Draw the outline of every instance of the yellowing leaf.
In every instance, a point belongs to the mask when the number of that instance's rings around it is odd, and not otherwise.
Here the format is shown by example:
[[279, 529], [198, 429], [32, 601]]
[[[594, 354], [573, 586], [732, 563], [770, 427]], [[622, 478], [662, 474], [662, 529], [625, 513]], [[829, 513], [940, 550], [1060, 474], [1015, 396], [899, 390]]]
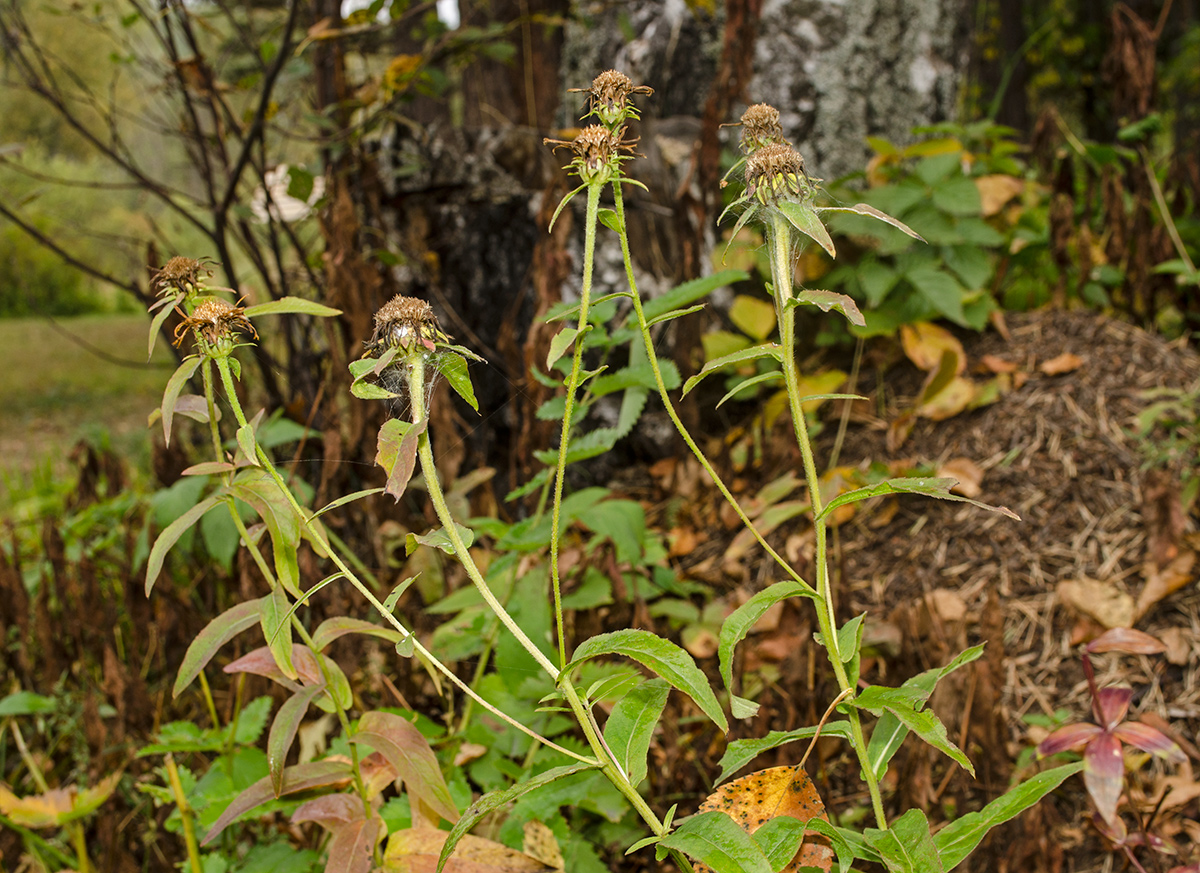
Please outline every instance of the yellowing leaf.
[[524, 826], [523, 849], [526, 854], [553, 868], [560, 870], [565, 869], [565, 862], [559, 845], [551, 829], [540, 821], [529, 821]]
[[990, 217], [1000, 212], [1004, 205], [1023, 191], [1024, 187], [1024, 181], [1011, 175], [999, 174], [990, 174], [973, 179], [979, 191], [983, 217]]
[[[824, 805], [806, 772], [800, 766], [788, 767], [784, 766], [763, 770], [725, 784], [702, 803], [698, 812], [721, 811], [726, 813], [741, 827], [751, 834], [773, 818], [784, 816], [806, 822], [814, 818], [827, 820]], [[805, 837], [798, 854], [780, 873], [793, 873], [807, 866], [829, 871], [833, 865], [834, 853], [827, 839], [809, 832]], [[699, 863], [694, 866], [697, 873], [712, 873], [708, 867]]]
[[956, 479], [957, 483], [951, 490], [970, 498], [979, 497], [982, 492], [981, 485], [984, 472], [976, 463], [965, 457], [956, 457], [949, 460], [935, 471], [936, 477], [947, 477]]
[[1060, 375], [1078, 369], [1084, 362], [1082, 358], [1070, 352], [1065, 352], [1044, 362], [1039, 366], [1039, 370], [1046, 375]]
[[[830, 370], [819, 373], [800, 377], [798, 384], [798, 393], [801, 399], [808, 397], [816, 397], [836, 392], [843, 385], [847, 378], [847, 374], [839, 370]], [[814, 412], [828, 398], [808, 400], [802, 403], [803, 410], [807, 413]]]
[[966, 368], [966, 355], [961, 343], [946, 329], [928, 322], [918, 322], [908, 325], [903, 325], [900, 330], [902, 346], [907, 357], [920, 369], [928, 372], [936, 369], [940, 366], [943, 355], [946, 351], [952, 352], [957, 358], [955, 374], [960, 376]]
[[[556, 869], [539, 860], [490, 840], [465, 834], [460, 840], [453, 854], [443, 869], [444, 873], [555, 873]], [[437, 861], [448, 832], [429, 827], [418, 827], [394, 832], [389, 838], [384, 858], [384, 873], [436, 873]]]
[[774, 305], [768, 301], [746, 295], [738, 295], [734, 300], [729, 311], [730, 318], [739, 329], [759, 342], [765, 341], [775, 330], [776, 316]]
[[923, 403], [918, 412], [921, 416], [936, 421], [941, 421], [959, 414], [968, 408], [976, 396], [976, 385], [964, 377], [955, 377], [945, 387]]

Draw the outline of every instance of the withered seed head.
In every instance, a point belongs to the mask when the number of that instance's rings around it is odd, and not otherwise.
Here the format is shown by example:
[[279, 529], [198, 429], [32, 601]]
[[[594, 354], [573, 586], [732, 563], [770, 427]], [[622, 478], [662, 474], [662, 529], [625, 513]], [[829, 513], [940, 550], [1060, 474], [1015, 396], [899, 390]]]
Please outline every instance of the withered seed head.
[[779, 111], [769, 104], [761, 103], [748, 107], [741, 117], [742, 130], [741, 147], [743, 152], [749, 154], [767, 145], [785, 143]]
[[201, 271], [208, 277], [212, 274], [203, 261], [181, 256], [174, 256], [167, 263], [155, 271], [154, 279], [157, 290], [160, 294], [169, 288], [175, 288], [185, 293], [189, 290], [184, 285], [194, 286], [199, 282]]
[[188, 330], [195, 330], [210, 344], [214, 344], [223, 339], [231, 339], [234, 331], [247, 332], [257, 338], [258, 334], [245, 313], [245, 307], [232, 305], [218, 298], [208, 298], [199, 304], [192, 314], [181, 322], [176, 329], [174, 345], [178, 347], [182, 342]]
[[397, 294], [374, 314], [374, 333], [367, 344], [369, 352], [380, 352], [393, 347], [406, 348], [418, 342], [432, 352], [436, 342], [446, 342], [450, 338], [441, 330], [432, 308], [426, 301]]
[[638, 118], [637, 109], [629, 103], [629, 97], [634, 94], [653, 94], [653, 89], [646, 86], [635, 86], [629, 77], [617, 70], [609, 70], [597, 75], [588, 89], [569, 89], [573, 92], [587, 92], [591, 103], [589, 114], [595, 114], [606, 124], [611, 126], [622, 122], [629, 117]]
[[614, 131], [603, 125], [591, 125], [582, 129], [572, 142], [545, 138], [544, 143], [553, 145], [555, 149], [568, 145], [576, 155], [571, 165], [582, 180], [588, 182], [607, 172], [614, 173], [618, 171], [621, 151], [631, 151], [636, 144], [636, 140], [627, 141], [623, 139], [627, 128]]
[[802, 157], [796, 150], [786, 143], [771, 143], [761, 147], [747, 157], [746, 170], [747, 193], [765, 204], [768, 199], [777, 200], [781, 196], [798, 196], [808, 190], [807, 178]]

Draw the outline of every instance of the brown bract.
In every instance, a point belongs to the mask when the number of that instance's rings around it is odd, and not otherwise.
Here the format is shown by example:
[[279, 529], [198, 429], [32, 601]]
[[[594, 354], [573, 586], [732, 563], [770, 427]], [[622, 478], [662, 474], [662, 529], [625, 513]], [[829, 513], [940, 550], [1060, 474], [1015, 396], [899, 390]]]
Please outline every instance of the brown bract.
[[181, 256], [174, 256], [166, 264], [156, 270], [154, 276], [154, 281], [157, 292], [161, 293], [170, 287], [186, 293], [188, 289], [186, 285], [197, 286], [202, 271], [205, 276], [210, 276], [212, 271], [207, 269], [204, 261]]
[[620, 151], [632, 151], [637, 141], [624, 139], [627, 128], [614, 131], [603, 125], [591, 125], [582, 129], [574, 140], [568, 141], [546, 138], [543, 143], [551, 145], [556, 149], [565, 146], [570, 147], [575, 155], [572, 165], [584, 181], [594, 178], [606, 167], [613, 168], [614, 161], [620, 160]]
[[746, 173], [747, 193], [763, 202], [768, 198], [776, 200], [783, 196], [798, 197], [806, 187], [801, 178], [807, 178], [802, 157], [795, 149], [785, 143], [771, 143], [760, 148], [748, 157]]
[[570, 89], [571, 92], [586, 92], [591, 102], [591, 111], [608, 121], [615, 117], [623, 115], [630, 109], [628, 99], [632, 94], [642, 94], [649, 95], [653, 93], [653, 89], [647, 86], [635, 86], [629, 77], [617, 70], [608, 70], [595, 77], [589, 89]]
[[412, 342], [419, 342], [431, 351], [436, 341], [448, 341], [449, 337], [441, 330], [433, 310], [426, 301], [398, 294], [376, 312], [374, 317], [375, 329], [367, 344], [369, 351], [380, 351], [394, 347], [407, 348]]
[[785, 143], [779, 111], [769, 104], [761, 103], [748, 107], [741, 117], [742, 132], [741, 143], [742, 151], [748, 155], [768, 145]]
[[219, 299], [211, 298], [201, 303], [190, 316], [183, 320], [175, 331], [175, 346], [179, 346], [188, 330], [194, 330], [210, 344], [216, 343], [219, 339], [231, 337], [234, 331], [248, 332], [257, 340], [257, 332], [245, 314], [245, 307], [235, 306]]

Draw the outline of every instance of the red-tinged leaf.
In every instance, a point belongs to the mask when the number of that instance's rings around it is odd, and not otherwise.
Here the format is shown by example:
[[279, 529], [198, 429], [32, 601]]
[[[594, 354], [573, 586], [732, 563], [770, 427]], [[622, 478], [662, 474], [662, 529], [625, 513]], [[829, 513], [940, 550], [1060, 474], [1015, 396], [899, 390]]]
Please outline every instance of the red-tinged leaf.
[[315, 822], [332, 829], [336, 824], [366, 819], [366, 813], [362, 799], [354, 793], [339, 793], [320, 796], [302, 804], [293, 812], [292, 823]]
[[318, 651], [322, 651], [333, 641], [345, 635], [353, 633], [359, 633], [380, 638], [395, 643], [405, 638], [401, 633], [391, 628], [384, 627], [364, 620], [342, 616], [338, 616], [323, 621], [314, 632], [312, 636], [314, 645]]
[[1083, 774], [1085, 785], [1095, 804], [1098, 812], [1104, 820], [1110, 823], [1115, 820], [1117, 807], [1124, 784], [1124, 761], [1121, 743], [1112, 734], [1102, 733], [1089, 742], [1084, 752], [1084, 769]]
[[388, 473], [386, 492], [394, 497], [397, 502], [403, 494], [414, 472], [419, 438], [426, 429], [427, 419], [415, 424], [391, 418], [380, 430], [378, 437], [376, 463], [384, 468]]
[[[175, 414], [185, 416], [200, 423], [205, 424], [209, 422], [209, 410], [207, 400], [202, 396], [191, 394], [181, 394], [175, 403]], [[221, 421], [221, 413], [218, 407], [213, 408], [217, 421]]]
[[365, 714], [360, 720], [358, 730], [350, 741], [361, 743], [383, 754], [404, 781], [410, 793], [418, 797], [444, 818], [452, 823], [459, 821], [459, 812], [450, 794], [431, 747], [414, 725], [400, 716], [388, 713], [373, 711]]
[[295, 680], [299, 677], [292, 661], [292, 629], [290, 621], [290, 603], [281, 586], [276, 586], [269, 595], [261, 601], [262, 607], [260, 615], [264, 638], [280, 670], [288, 679]]
[[1037, 748], [1039, 758], [1067, 751], [1079, 749], [1102, 732], [1102, 728], [1093, 724], [1079, 723], [1065, 726], [1054, 731], [1041, 742]]
[[145, 593], [148, 597], [160, 573], [167, 554], [183, 534], [197, 522], [204, 514], [223, 501], [221, 495], [212, 495], [196, 504], [168, 525], [159, 535], [151, 549], [148, 559], [145, 587]]
[[213, 619], [195, 638], [189, 646], [180, 667], [173, 689], [173, 697], [177, 697], [199, 674], [224, 644], [238, 634], [259, 623], [262, 600], [256, 599], [238, 604]]
[[325, 690], [323, 685], [311, 685], [303, 688], [287, 699], [280, 707], [272, 723], [268, 739], [267, 756], [269, 771], [276, 797], [282, 793], [284, 768], [287, 756], [296, 734], [300, 723], [313, 699]]
[[1113, 735], [1119, 740], [1154, 755], [1165, 759], [1173, 763], [1181, 763], [1187, 758], [1178, 745], [1156, 728], [1139, 722], [1125, 722], [1113, 729]]
[[1107, 630], [1086, 646], [1086, 652], [1093, 653], [1119, 652], [1133, 654], [1159, 654], [1166, 651], [1166, 646], [1156, 638], [1141, 631], [1123, 627], [1118, 627]]
[[[266, 677], [293, 691], [298, 691], [302, 686], [282, 673], [269, 647], [263, 646], [252, 651], [227, 665], [223, 671], [227, 673], [249, 673]], [[299, 678], [304, 685], [321, 685], [323, 680], [315, 655], [306, 647], [300, 644], [293, 644], [292, 661]]]
[[[342, 788], [351, 782], [353, 776], [350, 761], [326, 760], [296, 765], [285, 769], [283, 773], [282, 788], [279, 796], [318, 788], [335, 787]], [[206, 845], [213, 841], [230, 823], [255, 808], [277, 797], [269, 775], [257, 781], [235, 798], [213, 824], [201, 844]]]
[[171, 435], [171, 429], [176, 403], [181, 392], [186, 383], [193, 375], [203, 359], [197, 356], [186, 359], [173, 374], [170, 378], [164, 391], [161, 407], [162, 420], [165, 443], [169, 446]]
[[200, 475], [209, 475], [234, 471], [238, 468], [236, 465], [226, 462], [210, 461], [193, 465], [182, 471], [181, 475], [187, 476]]
[[382, 833], [381, 829], [382, 823], [379, 819], [352, 821], [330, 829], [332, 834], [327, 848], [328, 856], [325, 873], [369, 873], [372, 867], [374, 848]]
[[1098, 723], [1104, 728], [1110, 731], [1125, 719], [1133, 693], [1132, 688], [1120, 686], [1101, 688], [1093, 700], [1093, 712]]
[[297, 555], [301, 532], [299, 521], [285, 497], [274, 482], [259, 472], [247, 471], [230, 488], [231, 493], [252, 507], [262, 519], [271, 535], [275, 568], [278, 579], [294, 597], [300, 598], [302, 594], [299, 588], [299, 571]]

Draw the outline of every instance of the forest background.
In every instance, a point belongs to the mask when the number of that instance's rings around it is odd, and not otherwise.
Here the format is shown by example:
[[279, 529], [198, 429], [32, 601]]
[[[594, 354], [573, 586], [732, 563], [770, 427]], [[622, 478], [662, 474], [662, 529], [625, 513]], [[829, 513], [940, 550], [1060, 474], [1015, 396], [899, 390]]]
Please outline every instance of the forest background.
[[[866, 416], [883, 423], [888, 441], [845, 463], [950, 460], [916, 442], [931, 426], [977, 414], [1012, 388], [999, 363], [970, 385], [942, 369], [946, 345], [965, 368], [977, 338], [1082, 308], [1140, 326], [1185, 350], [1195, 328], [1200, 180], [1200, 21], [1194, 1], [1130, 3], [863, 2], [572, 4], [556, 0], [515, 0], [450, 8], [430, 2], [159, 3], [2, 1], [3, 85], [0, 100], [0, 271], [5, 541], [0, 566], [1, 695], [0, 778], [23, 794], [35, 788], [12, 725], [21, 725], [52, 785], [105, 785], [105, 803], [82, 820], [99, 870], [163, 869], [184, 859], [177, 823], [150, 788], [162, 760], [133, 757], [172, 722], [205, 720], [202, 700], [165, 695], [189, 639], [251, 584], [231, 531], [210, 524], [184, 543], [191, 554], [149, 603], [139, 594], [150, 540], [195, 500], [194, 477], [182, 477], [205, 434], [180, 430], [167, 447], [160, 423], [144, 426], [180, 353], [161, 341], [148, 365], [139, 356], [158, 269], [173, 255], [204, 258], [215, 279], [252, 305], [297, 296], [339, 308], [336, 319], [289, 316], [244, 360], [269, 419], [259, 441], [285, 456], [317, 505], [378, 483], [371, 427], [385, 416], [350, 399], [346, 363], [360, 356], [377, 308], [398, 292], [430, 300], [445, 330], [489, 361], [473, 371], [481, 417], [441, 388], [429, 428], [444, 481], [456, 483], [464, 516], [518, 518], [529, 508], [504, 498], [543, 467], [536, 451], [554, 443], [553, 388], [529, 376], [555, 331], [542, 317], [574, 296], [582, 233], [570, 209], [550, 235], [549, 218], [569, 183], [542, 138], [569, 139], [592, 76], [612, 66], [656, 90], [642, 110], [629, 231], [644, 294], [652, 298], [695, 278], [724, 275], [703, 318], [674, 326], [663, 338], [683, 378], [770, 335], [761, 235], [719, 224], [740, 113], [754, 101], [777, 105], [784, 128], [837, 203], [864, 199], [901, 217], [934, 245], [917, 255], [854, 219], [834, 224], [840, 259], [808, 252], [797, 267], [801, 283], [851, 295], [864, 311], [863, 328], [801, 322], [814, 394], [876, 379], [873, 411], [829, 404], [819, 414], [836, 453]], [[601, 485], [646, 502], [639, 555], [650, 566], [651, 542], [691, 588], [651, 602], [576, 598], [581, 615], [659, 626], [703, 658], [718, 618], [756, 571], [711, 560], [704, 547], [727, 552], [716, 507], [689, 524], [660, 492], [699, 488], [651, 408], [615, 454], [582, 469], [573, 486]], [[404, 596], [467, 677], [487, 657], [451, 639], [481, 629], [449, 598], [463, 581], [433, 548], [405, 552], [405, 535], [429, 526], [425, 508], [409, 499], [355, 510], [333, 524], [383, 586], [422, 567], [423, 582]], [[717, 395], [688, 395], [680, 412], [708, 438], [744, 493], [758, 496], [783, 542], [796, 535], [783, 497], [767, 488], [795, 460], [775, 445], [779, 400], [749, 368], [728, 367]], [[1196, 494], [1194, 385], [1182, 377], [1173, 394], [1146, 396], [1133, 426], [1167, 523], [1148, 533], [1164, 571], [1188, 546]], [[621, 869], [622, 816], [602, 804], [547, 816], [575, 869]], [[370, 697], [440, 713], [419, 671], [382, 665], [390, 647], [360, 643], [340, 656]], [[229, 870], [271, 869], [285, 856], [318, 869], [320, 838], [267, 827], [256, 855], [230, 853]], [[760, 687], [784, 731], [795, 709], [779, 676], [798, 669], [764, 648], [741, 681]], [[72, 828], [33, 837], [15, 827], [0, 829], [0, 864], [68, 854]], [[493, 748], [485, 769], [455, 762], [457, 791], [501, 784], [515, 763]], [[213, 691], [222, 713], [233, 713], [267, 689], [244, 681]], [[682, 732], [658, 738], [662, 774], [701, 738]], [[623, 281], [615, 242], [599, 250], [599, 285], [613, 291]], [[1103, 863], [1103, 840], [1089, 831], [1067, 868]], [[953, 794], [965, 809], [979, 798], [956, 782], [922, 799], [930, 809]], [[1009, 744], [991, 777], [1001, 781], [1022, 758]], [[671, 801], [704, 797], [698, 776]], [[1051, 843], [1054, 822], [1043, 818], [1030, 832]], [[367, 614], [344, 594], [329, 609]], [[1189, 564], [1170, 593], [1194, 590]], [[720, 751], [698, 747], [693, 757], [711, 766]], [[1184, 689], [1196, 648], [1179, 665]], [[1010, 862], [997, 846], [989, 870]], [[197, 777], [212, 762], [194, 751]], [[247, 718], [244, 748], [259, 739]], [[1194, 702], [1178, 708], [1195, 728]]]

